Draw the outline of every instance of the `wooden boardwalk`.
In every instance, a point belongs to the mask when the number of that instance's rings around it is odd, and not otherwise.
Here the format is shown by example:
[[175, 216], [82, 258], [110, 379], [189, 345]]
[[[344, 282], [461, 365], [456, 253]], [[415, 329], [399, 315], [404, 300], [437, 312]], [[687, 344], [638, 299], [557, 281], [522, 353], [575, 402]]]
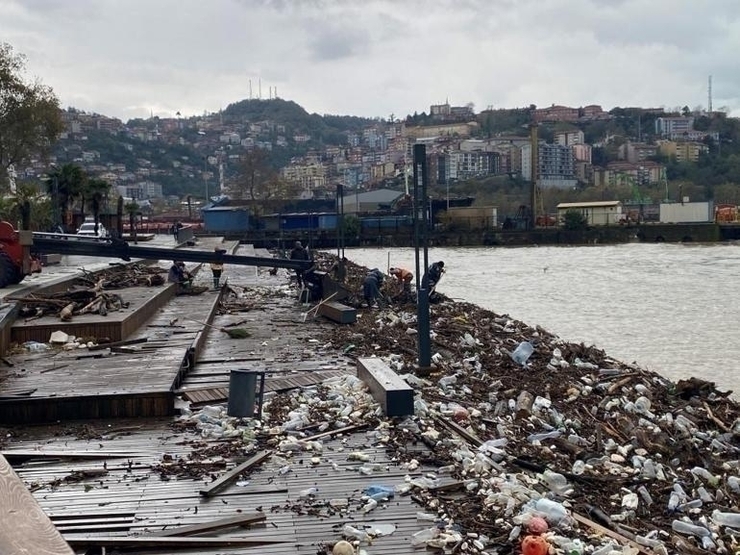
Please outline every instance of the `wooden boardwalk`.
[[[75, 428], [68, 425], [55, 431], [56, 436], [49, 438], [50, 430], [28, 429], [23, 438], [1, 453], [8, 457], [43, 509], [65, 538], [81, 537], [98, 538], [143, 536], [182, 526], [208, 523], [220, 519], [262, 511], [267, 520], [246, 529], [235, 528], [221, 530], [209, 536], [222, 539], [240, 537], [284, 542], [252, 548], [219, 548], [177, 551], [184, 553], [246, 553], [284, 555], [315, 555], [324, 543], [339, 541], [344, 523], [362, 529], [364, 525], [391, 524], [396, 528], [393, 533], [375, 540], [369, 551], [374, 555], [398, 555], [418, 553], [411, 545], [411, 535], [433, 524], [416, 520], [416, 512], [422, 510], [409, 496], [396, 496], [367, 514], [362, 513], [362, 494], [365, 488], [379, 484], [390, 487], [403, 484], [407, 472], [381, 444], [375, 446], [363, 430], [334, 439], [325, 438], [319, 464], [310, 460], [318, 454], [309, 452], [295, 454], [287, 459], [276, 454], [213, 497], [204, 497], [198, 493], [234, 465], [217, 466], [197, 477], [169, 475], [163, 469], [192, 466], [192, 474], [199, 474], [203, 457], [190, 455], [199, 452], [216, 452], [226, 446], [223, 440], [202, 437], [198, 431], [189, 429], [171, 430], [169, 419], [102, 421]], [[363, 462], [350, 460], [349, 454], [355, 451], [365, 452], [377, 470], [370, 475], [360, 471]], [[313, 500], [301, 499], [301, 492], [310, 488], [318, 488]], [[339, 510], [330, 509], [329, 500], [344, 500], [346, 508]], [[411, 474], [417, 478], [434, 469], [423, 465]], [[425, 448], [408, 445], [412, 452]], [[173, 553], [165, 549], [154, 553]]]
[[[183, 363], [192, 356], [194, 345], [202, 336], [202, 325], [184, 317], [202, 321], [208, 320], [218, 300], [218, 293], [209, 291], [199, 296], [179, 296], [173, 298], [128, 338], [133, 340], [140, 339], [141, 343], [117, 348], [92, 351], [85, 349], [69, 351], [51, 350], [6, 357], [13, 366], [0, 367], [0, 423], [43, 422], [72, 419], [137, 416], [151, 416], [172, 414], [174, 410], [173, 386], [181, 375]], [[173, 320], [177, 320], [174, 326], [169, 326]]]

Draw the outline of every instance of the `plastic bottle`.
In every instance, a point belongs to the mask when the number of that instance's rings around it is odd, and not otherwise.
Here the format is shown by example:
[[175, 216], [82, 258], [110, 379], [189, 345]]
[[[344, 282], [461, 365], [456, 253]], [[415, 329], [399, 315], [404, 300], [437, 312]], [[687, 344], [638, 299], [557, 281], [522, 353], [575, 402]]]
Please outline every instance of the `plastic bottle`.
[[532, 434], [528, 436], [527, 440], [533, 443], [537, 441], [542, 441], [548, 439], [555, 439], [561, 436], [561, 432], [558, 430], [552, 430], [554, 431], [546, 432], [542, 433]]
[[740, 513], [722, 512], [718, 510], [714, 510], [712, 514], [712, 519], [716, 524], [724, 526], [729, 526], [735, 528], [740, 528]]
[[527, 362], [534, 350], [533, 346], [529, 341], [521, 342], [511, 354], [511, 358], [517, 363], [524, 366]]
[[549, 470], [545, 470], [542, 474], [542, 478], [550, 490], [559, 495], [565, 495], [571, 488], [566, 477], [559, 473]]
[[435, 528], [430, 528], [414, 533], [411, 538], [411, 542], [412, 546], [418, 546], [423, 545], [437, 536], [439, 531]]
[[706, 528], [681, 520], [673, 520], [672, 525], [672, 529], [677, 532], [682, 534], [689, 535], [693, 535], [698, 537], [702, 537], [707, 535], [711, 535], [711, 531]]
[[585, 462], [582, 460], [576, 460], [573, 464], [572, 469], [572, 473], [576, 475], [581, 475], [584, 473], [585, 469]]
[[539, 498], [534, 504], [534, 509], [538, 512], [544, 515], [546, 519], [549, 523], [556, 524], [566, 518], [568, 513], [565, 507], [561, 503], [545, 498]]
[[727, 484], [730, 489], [735, 493], [740, 493], [740, 479], [736, 476], [729, 476], [727, 479]]

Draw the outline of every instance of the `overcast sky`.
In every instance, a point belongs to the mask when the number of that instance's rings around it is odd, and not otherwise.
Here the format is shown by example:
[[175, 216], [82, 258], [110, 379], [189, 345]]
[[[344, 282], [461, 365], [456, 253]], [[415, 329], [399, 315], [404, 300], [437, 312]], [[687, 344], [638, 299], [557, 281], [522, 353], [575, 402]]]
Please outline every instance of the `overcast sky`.
[[708, 105], [708, 76], [713, 75], [713, 109], [727, 108], [740, 117], [740, 0], [157, 0], [0, 0], [0, 39], [27, 56], [28, 73], [53, 88], [63, 105], [125, 119], [134, 117], [191, 115], [217, 111], [250, 95], [266, 99], [272, 94], [298, 103], [310, 112], [385, 117], [428, 111], [430, 104], [475, 105], [475, 110], [557, 104], [576, 106], [600, 104], [606, 111], [616, 106], [668, 107]]

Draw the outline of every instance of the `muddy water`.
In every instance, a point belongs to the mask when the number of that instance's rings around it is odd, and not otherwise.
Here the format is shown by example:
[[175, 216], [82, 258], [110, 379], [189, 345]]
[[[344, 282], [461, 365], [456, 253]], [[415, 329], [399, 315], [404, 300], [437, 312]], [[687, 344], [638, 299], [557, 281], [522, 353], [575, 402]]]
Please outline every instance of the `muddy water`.
[[[695, 376], [716, 382], [719, 389], [740, 392], [740, 338], [737, 330], [740, 317], [740, 296], [737, 285], [740, 275], [740, 244], [695, 245], [627, 244], [615, 246], [578, 247], [474, 248], [434, 248], [429, 250], [429, 261], [444, 260], [447, 270], [437, 289], [448, 296], [477, 304], [501, 314], [508, 314], [531, 325], [539, 325], [569, 341], [595, 345], [614, 357], [627, 362], [636, 362], [675, 380]], [[366, 266], [386, 269], [389, 263], [415, 269], [413, 249], [347, 249], [348, 258]]]

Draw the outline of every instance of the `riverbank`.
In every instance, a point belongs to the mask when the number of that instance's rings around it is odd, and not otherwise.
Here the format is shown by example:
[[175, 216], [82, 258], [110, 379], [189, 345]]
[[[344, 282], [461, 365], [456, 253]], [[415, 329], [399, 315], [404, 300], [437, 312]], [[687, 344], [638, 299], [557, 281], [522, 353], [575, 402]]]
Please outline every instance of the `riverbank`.
[[[547, 543], [569, 552], [622, 550], [625, 545], [646, 553], [682, 552], [702, 545], [711, 552], [735, 549], [724, 513], [736, 511], [740, 501], [738, 482], [738, 405], [706, 382], [691, 379], [680, 385], [639, 367], [614, 360], [598, 348], [564, 342], [547, 331], [467, 303], [445, 299], [431, 308], [433, 365], [429, 372], [416, 369], [416, 319], [413, 305], [396, 305], [384, 310], [358, 309], [357, 323], [342, 325], [311, 315], [288, 284], [288, 271], [225, 269], [232, 292], [223, 298], [207, 329], [203, 350], [178, 393], [181, 418], [67, 422], [47, 427], [5, 427], [2, 448], [38, 502], [80, 551], [97, 545], [120, 546], [145, 541], [154, 552], [173, 553], [173, 542], [200, 553], [244, 552], [305, 554], [330, 553], [332, 544], [344, 537], [357, 542], [369, 555], [415, 553], [417, 546], [444, 547], [464, 553], [516, 553], [541, 515], [550, 529], [539, 534]], [[415, 389], [414, 415], [388, 418], [354, 374], [358, 358], [379, 357]], [[227, 417], [225, 399], [217, 397], [233, 369], [246, 368], [267, 372], [267, 392], [260, 420]], [[211, 523], [240, 515], [254, 517], [250, 531], [219, 528], [207, 538], [178, 535], [179, 526]], [[261, 456], [217, 494], [199, 494], [242, 462]], [[524, 340], [535, 347], [525, 366], [515, 362], [509, 354]], [[350, 263], [347, 285], [356, 293], [367, 269]], [[232, 325], [247, 328], [250, 336], [236, 341], [218, 330]], [[186, 400], [192, 393], [209, 391], [211, 402]], [[164, 530], [171, 534], [168, 541], [155, 538]], [[329, 380], [317, 372], [336, 371]]]

